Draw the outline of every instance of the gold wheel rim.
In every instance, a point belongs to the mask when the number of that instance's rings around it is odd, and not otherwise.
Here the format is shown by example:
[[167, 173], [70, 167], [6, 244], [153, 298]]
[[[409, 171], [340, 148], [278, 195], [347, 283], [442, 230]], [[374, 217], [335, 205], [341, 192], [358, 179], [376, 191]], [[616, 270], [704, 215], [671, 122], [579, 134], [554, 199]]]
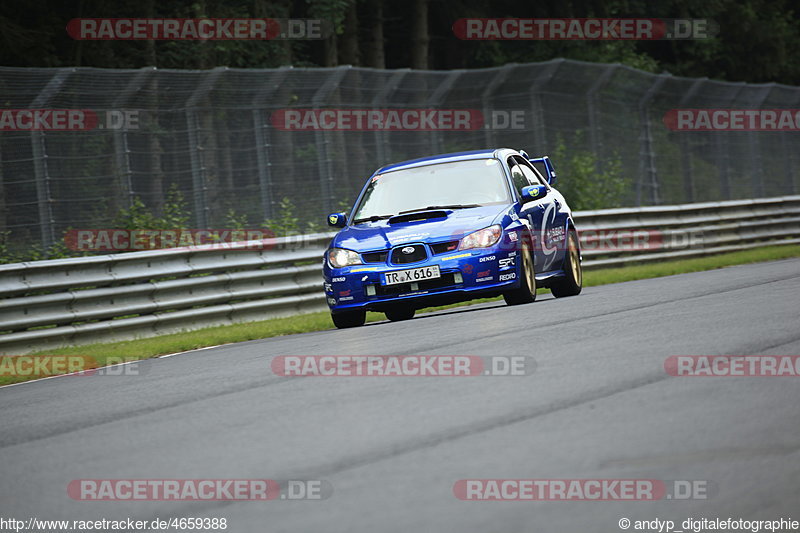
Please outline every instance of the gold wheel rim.
[[580, 260], [579, 253], [573, 236], [571, 233], [569, 240], [569, 247], [570, 263], [574, 281], [575, 279], [576, 284], [580, 286], [582, 281], [582, 272], [580, 264]]

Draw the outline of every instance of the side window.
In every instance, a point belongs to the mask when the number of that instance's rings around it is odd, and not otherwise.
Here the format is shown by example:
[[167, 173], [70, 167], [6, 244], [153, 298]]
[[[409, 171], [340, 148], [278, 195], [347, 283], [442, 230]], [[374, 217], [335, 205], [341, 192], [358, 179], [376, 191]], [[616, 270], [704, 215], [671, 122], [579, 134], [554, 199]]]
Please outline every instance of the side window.
[[508, 162], [510, 170], [512, 181], [519, 195], [523, 187], [530, 185], [528, 179], [524, 173], [523, 167], [516, 162], [513, 158], [509, 158]]
[[524, 164], [519, 164], [520, 167], [528, 180], [533, 184], [543, 185], [547, 186], [547, 183], [536, 170]]

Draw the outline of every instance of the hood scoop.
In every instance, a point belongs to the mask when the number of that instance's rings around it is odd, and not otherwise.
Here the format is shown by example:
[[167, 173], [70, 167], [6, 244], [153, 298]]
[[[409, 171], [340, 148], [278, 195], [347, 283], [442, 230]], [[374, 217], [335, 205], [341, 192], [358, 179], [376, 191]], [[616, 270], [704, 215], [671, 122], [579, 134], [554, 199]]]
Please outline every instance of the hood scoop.
[[412, 222], [423, 221], [432, 219], [447, 218], [447, 212], [443, 210], [432, 210], [430, 211], [422, 211], [397, 215], [389, 219], [387, 223], [391, 224], [406, 223]]

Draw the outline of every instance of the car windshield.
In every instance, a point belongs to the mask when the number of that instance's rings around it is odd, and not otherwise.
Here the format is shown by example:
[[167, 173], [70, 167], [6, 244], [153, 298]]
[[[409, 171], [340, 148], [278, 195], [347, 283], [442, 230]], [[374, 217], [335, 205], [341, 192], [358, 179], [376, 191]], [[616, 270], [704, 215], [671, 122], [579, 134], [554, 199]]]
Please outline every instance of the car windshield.
[[357, 221], [385, 218], [392, 215], [429, 208], [460, 208], [507, 203], [511, 200], [500, 162], [495, 159], [480, 159], [434, 164], [386, 173], [372, 178], [358, 207], [353, 218]]

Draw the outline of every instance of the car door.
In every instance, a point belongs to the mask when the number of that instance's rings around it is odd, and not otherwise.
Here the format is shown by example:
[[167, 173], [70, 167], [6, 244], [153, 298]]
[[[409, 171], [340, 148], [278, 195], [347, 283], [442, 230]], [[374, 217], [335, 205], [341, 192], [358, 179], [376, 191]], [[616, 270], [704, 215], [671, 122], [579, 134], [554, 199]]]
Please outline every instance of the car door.
[[549, 194], [536, 200], [524, 202], [521, 198], [521, 189], [526, 186], [533, 185], [547, 185], [538, 179], [532, 168], [521, 158], [512, 155], [508, 161], [512, 179], [520, 199], [520, 219], [527, 221], [532, 235], [534, 254], [534, 264], [537, 274], [551, 269], [555, 261], [551, 250], [543, 246], [543, 237], [547, 235], [553, 220], [553, 197]]
[[534, 183], [547, 187], [548, 193], [540, 204], [542, 211], [542, 222], [539, 229], [538, 241], [542, 251], [541, 269], [536, 272], [545, 272], [557, 269], [563, 262], [566, 252], [566, 229], [568, 214], [558, 199], [558, 195], [554, 194], [549, 184], [536, 169], [526, 162], [520, 165], [521, 169], [528, 179]]

